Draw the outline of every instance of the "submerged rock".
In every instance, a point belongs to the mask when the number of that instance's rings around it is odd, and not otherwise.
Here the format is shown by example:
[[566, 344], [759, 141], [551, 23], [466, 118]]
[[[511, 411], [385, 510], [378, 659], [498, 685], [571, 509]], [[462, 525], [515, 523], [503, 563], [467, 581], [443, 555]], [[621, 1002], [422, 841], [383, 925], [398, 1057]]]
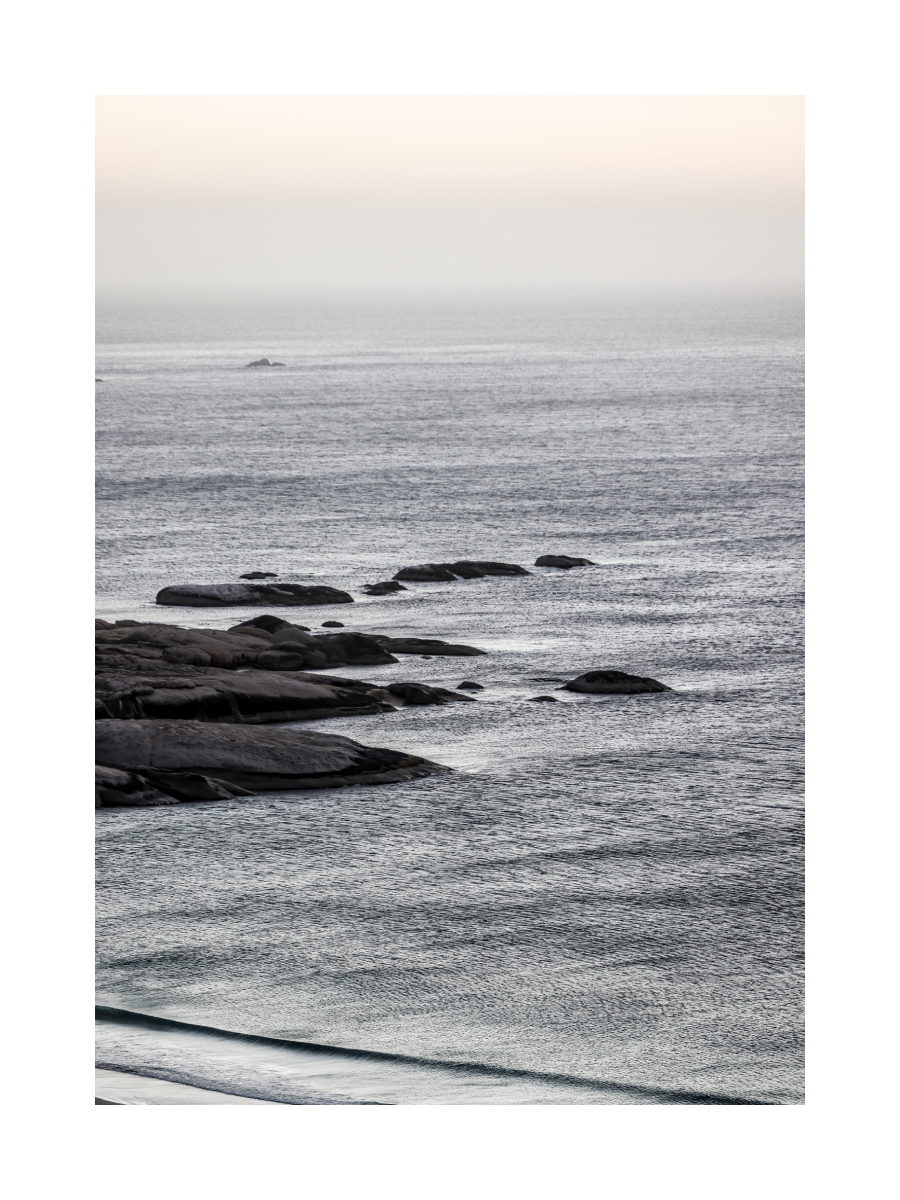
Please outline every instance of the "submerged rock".
[[389, 749], [364, 746], [344, 737], [306, 731], [206, 724], [197, 722], [136, 720], [132, 721], [101, 721], [96, 724], [96, 759], [99, 765], [149, 778], [148, 771], [200, 775], [215, 783], [257, 790], [288, 790], [397, 782], [451, 770], [430, 760]]
[[156, 603], [160, 605], [202, 607], [216, 607], [246, 605], [273, 605], [292, 606], [343, 603], [353, 603], [353, 598], [346, 592], [323, 585], [309, 586], [291, 583], [271, 584], [248, 584], [195, 585], [175, 585], [163, 588], [156, 596]]
[[268, 578], [276, 578], [278, 577], [277, 573], [261, 571], [256, 570], [251, 572], [240, 575], [240, 579], [253, 580]]
[[390, 684], [387, 690], [390, 694], [399, 697], [408, 704], [417, 705], [445, 704], [452, 702], [474, 702], [474, 697], [459, 695], [447, 689], [415, 682], [399, 682]]
[[574, 567], [592, 565], [598, 565], [587, 558], [578, 558], [561, 555], [543, 555], [536, 560], [534, 565], [545, 567], [553, 567], [563, 569], [570, 569]]
[[475, 682], [466, 680], [457, 685], [457, 690], [484, 690], [484, 686]]
[[541, 695], [529, 698], [530, 701], [539, 702], [559, 702], [557, 698], [552, 696], [544, 695]]
[[362, 589], [367, 595], [376, 596], [385, 595], [408, 589], [398, 582], [391, 580], [369, 585], [364, 585]]
[[258, 367], [276, 367], [283, 366], [286, 364], [275, 361], [270, 361], [266, 358], [262, 358], [246, 364], [247, 368]]
[[438, 656], [467, 656], [486, 655], [486, 651], [462, 644], [452, 644], [436, 639], [423, 639], [411, 637], [403, 638], [394, 638], [381, 635], [370, 635], [371, 640], [378, 643], [383, 649], [393, 654], [415, 654], [423, 657]]
[[616, 670], [607, 669], [588, 672], [565, 684], [565, 689], [575, 692], [599, 694], [631, 694], [663, 692], [672, 689], [656, 680], [629, 674]]

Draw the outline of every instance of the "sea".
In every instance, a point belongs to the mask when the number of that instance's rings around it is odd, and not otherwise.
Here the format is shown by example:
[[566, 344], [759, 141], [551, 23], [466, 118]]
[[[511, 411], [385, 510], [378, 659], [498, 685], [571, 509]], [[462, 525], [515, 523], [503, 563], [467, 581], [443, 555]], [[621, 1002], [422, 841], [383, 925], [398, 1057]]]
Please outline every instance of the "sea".
[[[454, 771], [395, 785], [260, 794], [227, 802], [98, 811], [97, 1066], [287, 1104], [803, 1104], [802, 1068], [802, 522], [803, 306], [799, 296], [720, 297], [521, 300], [102, 301], [97, 312], [97, 616], [226, 629], [265, 610], [313, 628], [337, 619], [351, 630], [457, 641], [486, 650], [485, 657], [403, 657], [396, 665], [331, 669], [329, 673], [381, 682], [481, 683], [476, 701], [295, 725], [424, 756]], [[251, 569], [350, 591], [355, 603], [286, 610], [160, 608], [153, 599], [166, 584], [234, 582]], [[404, 592], [372, 599], [359, 590], [412, 564], [460, 559], [521, 563], [531, 575], [408, 585]], [[629, 697], [560, 691], [563, 680], [604, 667], [655, 678], [672, 690]], [[584, 555], [597, 565], [564, 570], [533, 565], [544, 554]], [[247, 368], [263, 355], [285, 366]]]

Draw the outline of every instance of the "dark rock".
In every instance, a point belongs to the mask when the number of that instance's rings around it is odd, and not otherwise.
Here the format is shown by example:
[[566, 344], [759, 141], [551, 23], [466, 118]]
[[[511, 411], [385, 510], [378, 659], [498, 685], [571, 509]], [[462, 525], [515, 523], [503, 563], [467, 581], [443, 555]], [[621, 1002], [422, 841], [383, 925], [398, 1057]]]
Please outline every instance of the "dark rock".
[[368, 595], [378, 596], [390, 594], [397, 591], [408, 590], [401, 584], [393, 580], [391, 581], [384, 581], [371, 585], [364, 585], [362, 589]]
[[553, 567], [563, 569], [570, 569], [578, 566], [597, 565], [590, 560], [583, 558], [578, 558], [560, 555], [543, 555], [536, 560], [534, 565], [545, 567]]
[[419, 564], [402, 569], [394, 575], [393, 580], [404, 580], [420, 582], [433, 582], [454, 581], [459, 578], [481, 578], [488, 575], [510, 576], [531, 574], [526, 569], [518, 565], [485, 561], [460, 560], [453, 563], [431, 563]]
[[101, 721], [96, 723], [96, 760], [103, 766], [141, 775], [148, 771], [198, 774], [215, 781], [255, 790], [273, 790], [329, 787], [397, 782], [450, 770], [426, 759], [394, 750], [364, 746], [344, 737], [297, 730], [277, 730], [255, 726], [236, 725], [227, 727], [197, 722], [136, 720], [132, 721]]
[[113, 628], [112, 624], [104, 620], [99, 618], [95, 618], [95, 630], [99, 630], [102, 629], [107, 630]]
[[484, 686], [472, 681], [462, 681], [462, 683], [458, 686], [457, 690], [484, 690]]
[[582, 693], [603, 694], [631, 694], [664, 692], [672, 689], [654, 679], [632, 675], [616, 670], [607, 669], [588, 672], [565, 684], [565, 690]]
[[[174, 672], [166, 677], [147, 675], [121, 675], [111, 671], [97, 676], [97, 717], [120, 720], [180, 720], [235, 724], [262, 724], [337, 716], [365, 715], [391, 711], [391, 706], [381, 690], [375, 684], [296, 672], [287, 676], [288, 667], [278, 666], [270, 670], [231, 671], [212, 669], [187, 677]], [[306, 654], [293, 655], [284, 651], [284, 661], [294, 657], [305, 662]]]
[[541, 702], [559, 702], [557, 698], [552, 696], [544, 695], [541, 695], [529, 698], [530, 701]]
[[247, 580], [254, 580], [268, 578], [276, 578], [278, 577], [277, 573], [260, 571], [254, 571], [240, 575], [239, 578]]
[[[250, 627], [255, 627], [271, 634], [273, 634], [290, 623], [274, 616], [264, 614], [258, 617], [250, 619], [230, 629], [229, 632], [235, 632]], [[298, 626], [294, 626], [304, 631], [309, 632], [308, 627]]]
[[560, 677], [533, 677], [528, 680], [534, 682], [550, 682], [563, 683], [566, 681]]
[[330, 620], [322, 623], [322, 627], [328, 627], [343, 628], [345, 627], [343, 623], [338, 621]]
[[273, 367], [284, 366], [285, 364], [277, 361], [271, 362], [266, 358], [262, 358], [247, 364], [247, 368], [254, 367]]
[[475, 702], [473, 697], [459, 695], [450, 690], [414, 682], [400, 682], [391, 684], [387, 689], [390, 694], [402, 698], [407, 704], [416, 705], [444, 704], [452, 702]]
[[353, 598], [347, 592], [321, 585], [308, 586], [283, 582], [279, 585], [246, 583], [242, 584], [200, 585], [177, 585], [164, 588], [156, 595], [156, 603], [160, 605], [203, 607], [215, 607], [245, 605], [287, 605], [292, 606], [343, 603], [353, 603]]
[[488, 652], [470, 646], [447, 643], [437, 639], [403, 638], [395, 638], [372, 634], [370, 639], [392, 654], [408, 654], [442, 656], [467, 656], [484, 655]]
[[95, 378], [95, 382], [102, 382], [104, 381], [100, 378]]

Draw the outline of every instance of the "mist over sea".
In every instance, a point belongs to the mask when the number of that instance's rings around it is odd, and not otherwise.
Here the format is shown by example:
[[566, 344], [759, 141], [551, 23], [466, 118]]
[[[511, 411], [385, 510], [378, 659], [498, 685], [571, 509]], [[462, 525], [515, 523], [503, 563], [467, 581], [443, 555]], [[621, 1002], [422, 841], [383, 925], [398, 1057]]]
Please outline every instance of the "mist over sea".
[[[487, 649], [481, 658], [404, 658], [396, 665], [328, 671], [377, 682], [482, 683], [477, 701], [300, 725], [424, 756], [455, 768], [455, 773], [386, 786], [274, 793], [222, 803], [98, 811], [99, 1003], [229, 1033], [371, 1052], [369, 1059], [106, 1018], [99, 1023], [98, 1063], [294, 1103], [802, 1103], [802, 302], [774, 299], [480, 304], [102, 305], [98, 313], [98, 616], [226, 628], [266, 610], [315, 629], [331, 618], [353, 630], [443, 638]], [[351, 591], [356, 604], [283, 610], [158, 608], [153, 599], [165, 584], [233, 582], [254, 568]], [[522, 563], [533, 576], [415, 585], [394, 596], [367, 598], [359, 589], [413, 563], [464, 558]], [[537, 677], [566, 678], [600, 667], [652, 676], [675, 690], [631, 697], [575, 695]], [[567, 572], [531, 567], [542, 553], [586, 556], [599, 565]], [[286, 366], [246, 370], [261, 355]]]

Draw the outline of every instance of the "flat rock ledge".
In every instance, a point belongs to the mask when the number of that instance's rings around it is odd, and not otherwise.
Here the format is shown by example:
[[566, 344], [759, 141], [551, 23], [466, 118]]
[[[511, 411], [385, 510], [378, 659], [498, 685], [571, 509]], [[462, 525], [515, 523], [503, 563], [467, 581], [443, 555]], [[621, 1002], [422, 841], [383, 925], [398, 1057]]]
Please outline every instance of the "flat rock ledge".
[[534, 566], [545, 567], [550, 567], [567, 570], [579, 566], [592, 566], [597, 564], [585, 558], [580, 558], [561, 555], [544, 555], [536, 559]]
[[452, 563], [425, 563], [403, 568], [392, 577], [394, 581], [400, 580], [416, 582], [451, 582], [460, 578], [464, 579], [481, 578], [491, 575], [498, 576], [519, 576], [532, 574], [528, 570], [516, 564], [468, 560], [462, 560]]
[[651, 678], [638, 676], [611, 669], [606, 669], [585, 673], [563, 685], [566, 690], [580, 693], [603, 694], [628, 694], [655, 693], [673, 690], [665, 684]]
[[262, 606], [276, 605], [289, 606], [353, 603], [353, 598], [349, 593], [323, 585], [309, 586], [284, 582], [277, 584], [174, 585], [163, 588], [156, 596], [156, 604], [160, 605], [193, 607]]
[[[227, 799], [237, 793], [385, 784], [445, 773], [452, 769], [420, 757], [389, 749], [364, 746], [348, 738], [316, 732], [171, 721], [99, 721], [96, 726], [96, 761], [101, 770], [98, 780], [98, 796], [101, 807], [181, 803], [183, 798], [173, 794], [173, 788], [221, 789], [222, 794], [185, 797], [192, 799]], [[166, 798], [154, 800], [153, 791]]]

